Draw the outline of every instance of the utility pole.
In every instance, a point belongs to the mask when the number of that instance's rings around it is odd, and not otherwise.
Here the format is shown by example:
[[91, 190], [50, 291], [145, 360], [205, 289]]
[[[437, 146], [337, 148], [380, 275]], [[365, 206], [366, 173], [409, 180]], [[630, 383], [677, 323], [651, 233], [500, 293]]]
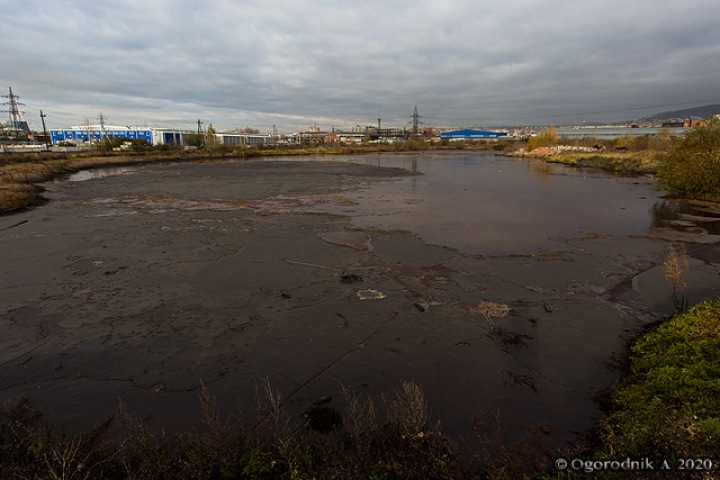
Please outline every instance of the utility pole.
[[43, 128], [43, 134], [45, 141], [46, 149], [49, 149], [49, 145], [48, 141], [49, 141], [45, 120], [46, 116], [43, 112], [44, 111], [40, 110], [40, 116]]
[[91, 127], [90, 118], [86, 116], [85, 120], [87, 135], [88, 143], [91, 147], [92, 146], [92, 142]]

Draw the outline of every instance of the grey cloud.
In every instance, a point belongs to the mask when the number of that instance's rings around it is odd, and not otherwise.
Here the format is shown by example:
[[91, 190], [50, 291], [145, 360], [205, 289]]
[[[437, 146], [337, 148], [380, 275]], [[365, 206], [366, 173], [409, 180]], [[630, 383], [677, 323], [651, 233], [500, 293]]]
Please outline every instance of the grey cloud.
[[405, 123], [416, 102], [427, 121], [437, 125], [555, 122], [633, 117], [637, 107], [661, 106], [717, 99], [719, 73], [714, 64], [720, 53], [720, 34], [714, 23], [714, 0], [652, 4], [638, 0], [620, 1], [476, 1], [467, 0], [431, 1], [372, 0], [364, 2], [255, 0], [202, 2], [196, 0], [19, 2], [0, 0], [0, 8], [10, 20], [0, 33], [2, 80], [35, 105], [50, 105], [64, 112], [57, 121], [76, 115], [96, 115], [100, 111], [125, 122], [182, 123], [201, 115], [220, 127], [252, 125], [266, 128], [275, 123], [291, 130], [318, 122], [331, 122], [337, 126], [374, 123], [379, 115], [389, 122]]

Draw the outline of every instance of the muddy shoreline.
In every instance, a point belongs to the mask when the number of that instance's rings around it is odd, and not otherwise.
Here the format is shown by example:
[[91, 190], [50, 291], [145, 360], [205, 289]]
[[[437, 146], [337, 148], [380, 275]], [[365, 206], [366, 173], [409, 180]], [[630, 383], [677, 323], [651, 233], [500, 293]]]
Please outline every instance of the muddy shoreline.
[[[342, 211], [347, 205], [343, 193], [410, 174], [399, 169], [332, 162], [268, 162], [256, 161], [147, 165], [141, 172], [75, 183], [46, 183], [48, 204], [34, 210], [0, 218], [1, 280], [0, 400], [10, 400], [24, 394], [50, 417], [82, 429], [114, 414], [119, 399], [152, 428], [187, 428], [199, 422], [199, 386], [202, 379], [225, 411], [252, 408], [257, 381], [268, 376], [296, 419], [318, 399], [330, 396], [334, 407], [341, 408], [340, 384], [376, 398], [407, 379], [421, 383], [434, 411], [454, 439], [472, 450], [477, 420], [499, 410], [506, 440], [511, 444], [537, 425], [545, 426], [546, 444], [556, 447], [571, 443], [601, 416], [594, 394], [612, 385], [622, 374], [611, 366], [642, 327], [672, 312], [672, 287], [664, 278], [662, 263], [668, 244], [681, 238], [678, 233], [660, 229], [643, 235], [617, 237], [597, 235], [563, 239], [568, 251], [485, 258], [426, 243], [411, 232], [353, 228]], [[720, 296], [720, 251], [715, 236], [683, 234], [686, 241], [708, 241], [688, 247], [691, 266], [687, 285], [691, 303]], [[336, 213], [313, 213], [306, 207], [317, 204], [336, 206]]]

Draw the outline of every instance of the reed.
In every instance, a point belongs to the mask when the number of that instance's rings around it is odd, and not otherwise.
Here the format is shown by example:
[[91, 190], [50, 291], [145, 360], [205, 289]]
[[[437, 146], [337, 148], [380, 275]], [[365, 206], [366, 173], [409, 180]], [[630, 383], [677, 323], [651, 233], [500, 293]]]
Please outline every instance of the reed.
[[673, 304], [676, 312], [680, 312], [685, 311], [687, 307], [686, 284], [685, 278], [689, 269], [688, 259], [684, 243], [671, 246], [667, 251], [664, 262], [664, 266], [665, 278], [671, 281], [673, 289]]

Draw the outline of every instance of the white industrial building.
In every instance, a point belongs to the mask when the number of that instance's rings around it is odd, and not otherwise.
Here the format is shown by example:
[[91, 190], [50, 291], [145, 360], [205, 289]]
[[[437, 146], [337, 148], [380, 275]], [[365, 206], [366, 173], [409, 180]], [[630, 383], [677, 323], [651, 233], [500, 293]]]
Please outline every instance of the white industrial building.
[[141, 139], [153, 145], [166, 144], [177, 144], [182, 145], [187, 144], [187, 137], [194, 132], [189, 130], [146, 127], [137, 127], [102, 125], [78, 125], [63, 129], [50, 129], [50, 135], [53, 146], [63, 142], [78, 144], [90, 143], [109, 138], [121, 138], [129, 140]]
[[[121, 138], [129, 140], [142, 139], [153, 145], [174, 145], [183, 146], [188, 145], [188, 136], [198, 133], [192, 130], [171, 128], [148, 127], [111, 126], [103, 125], [81, 125], [63, 129], [50, 129], [51, 144], [56, 145], [62, 142], [77, 144], [83, 144], [95, 142], [108, 138]], [[277, 136], [256, 134], [224, 133], [215, 134], [220, 145], [271, 145], [277, 143]]]

